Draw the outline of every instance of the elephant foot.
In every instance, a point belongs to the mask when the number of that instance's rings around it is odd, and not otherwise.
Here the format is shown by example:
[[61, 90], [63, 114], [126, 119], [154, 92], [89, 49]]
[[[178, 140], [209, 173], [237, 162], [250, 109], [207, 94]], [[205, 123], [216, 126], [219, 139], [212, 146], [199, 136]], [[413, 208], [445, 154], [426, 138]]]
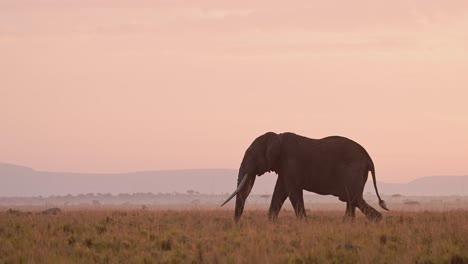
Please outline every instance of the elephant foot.
[[380, 212], [374, 211], [376, 212], [372, 212], [366, 215], [367, 220], [369, 221], [376, 222], [380, 222], [383, 218], [382, 214]]
[[382, 214], [369, 205], [363, 200], [361, 200], [358, 205], [358, 207], [366, 216], [366, 217], [368, 220], [377, 222], [381, 221], [383, 217]]
[[271, 222], [275, 222], [277, 221], [280, 210], [279, 210], [276, 208], [270, 208], [268, 213], [268, 217], [270, 221]]
[[268, 217], [270, 222], [272, 223], [276, 223], [278, 221], [278, 217], [276, 216], [270, 216]]
[[383, 218], [383, 217], [381, 213], [378, 213], [374, 216], [373, 216], [372, 220], [376, 222], [380, 222]]

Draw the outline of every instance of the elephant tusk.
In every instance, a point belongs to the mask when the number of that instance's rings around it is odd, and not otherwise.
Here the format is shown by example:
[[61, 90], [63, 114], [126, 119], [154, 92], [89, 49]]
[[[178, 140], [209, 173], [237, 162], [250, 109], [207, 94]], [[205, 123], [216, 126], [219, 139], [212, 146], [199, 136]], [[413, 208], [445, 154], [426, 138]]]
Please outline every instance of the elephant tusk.
[[247, 181], [248, 175], [249, 174], [245, 174], [243, 179], [237, 188], [227, 199], [221, 206], [221, 207], [225, 205], [228, 202], [235, 196], [236, 196], [239, 191], [240, 191]]

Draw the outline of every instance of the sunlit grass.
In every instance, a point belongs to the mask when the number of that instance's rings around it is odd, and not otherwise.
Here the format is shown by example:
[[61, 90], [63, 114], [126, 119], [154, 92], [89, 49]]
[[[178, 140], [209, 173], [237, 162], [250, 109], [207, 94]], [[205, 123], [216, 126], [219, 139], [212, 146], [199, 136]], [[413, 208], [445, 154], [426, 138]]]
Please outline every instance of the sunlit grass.
[[468, 263], [468, 211], [428, 212], [389, 212], [380, 223], [369, 222], [360, 214], [354, 222], [343, 222], [343, 212], [319, 211], [310, 212], [307, 221], [297, 221], [292, 211], [282, 212], [276, 224], [269, 222], [265, 210], [246, 211], [240, 223], [234, 224], [232, 212], [215, 210], [167, 211], [123, 210], [119, 211], [103, 210], [85, 211], [68, 211], [58, 215], [45, 215], [36, 213], [0, 212], [0, 263], [21, 262], [53, 263], [90, 262], [177, 263], [381, 263]]

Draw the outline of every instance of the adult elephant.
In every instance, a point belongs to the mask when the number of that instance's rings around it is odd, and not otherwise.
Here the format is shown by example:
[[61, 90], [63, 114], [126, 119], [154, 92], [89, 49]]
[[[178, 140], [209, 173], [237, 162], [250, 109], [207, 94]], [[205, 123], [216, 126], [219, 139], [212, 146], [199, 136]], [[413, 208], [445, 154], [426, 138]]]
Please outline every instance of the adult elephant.
[[240, 167], [238, 175], [237, 188], [234, 192], [221, 206], [225, 204], [236, 196], [235, 214], [234, 219], [238, 222], [243, 212], [245, 202], [254, 184], [257, 175], [261, 176], [266, 172], [274, 171], [278, 176], [269, 210], [269, 217], [272, 221], [277, 218], [284, 201], [289, 197], [297, 217], [303, 219], [306, 215], [303, 197], [303, 190], [325, 195], [332, 195], [337, 196], [339, 200], [347, 203], [345, 218], [355, 218], [355, 208], [358, 207], [371, 220], [381, 220], [382, 214], [366, 203], [363, 197], [363, 190], [368, 177], [368, 172], [371, 171], [376, 193], [379, 200], [379, 204], [383, 209], [388, 210], [385, 203], [380, 197], [377, 188], [373, 161], [365, 149], [357, 143], [347, 138], [336, 136], [327, 137], [322, 139], [313, 139], [290, 133], [277, 134], [269, 132], [256, 138], [246, 151]]

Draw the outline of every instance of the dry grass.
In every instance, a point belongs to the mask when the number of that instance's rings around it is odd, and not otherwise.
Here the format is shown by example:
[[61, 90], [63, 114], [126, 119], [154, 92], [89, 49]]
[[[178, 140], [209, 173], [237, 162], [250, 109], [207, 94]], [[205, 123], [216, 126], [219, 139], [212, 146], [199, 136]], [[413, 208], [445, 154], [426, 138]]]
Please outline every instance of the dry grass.
[[308, 221], [297, 221], [292, 211], [282, 212], [277, 223], [269, 223], [265, 211], [246, 211], [240, 224], [233, 223], [233, 212], [220, 210], [162, 211], [128, 210], [124, 211], [100, 210], [79, 210], [57, 215], [30, 214], [12, 211], [0, 213], [0, 263], [68, 263], [72, 262], [127, 263], [399, 263], [468, 263], [468, 211], [463, 210], [443, 212], [389, 212], [380, 223], [367, 222], [361, 214], [354, 222], [343, 222], [343, 212], [327, 211], [308, 212]]

